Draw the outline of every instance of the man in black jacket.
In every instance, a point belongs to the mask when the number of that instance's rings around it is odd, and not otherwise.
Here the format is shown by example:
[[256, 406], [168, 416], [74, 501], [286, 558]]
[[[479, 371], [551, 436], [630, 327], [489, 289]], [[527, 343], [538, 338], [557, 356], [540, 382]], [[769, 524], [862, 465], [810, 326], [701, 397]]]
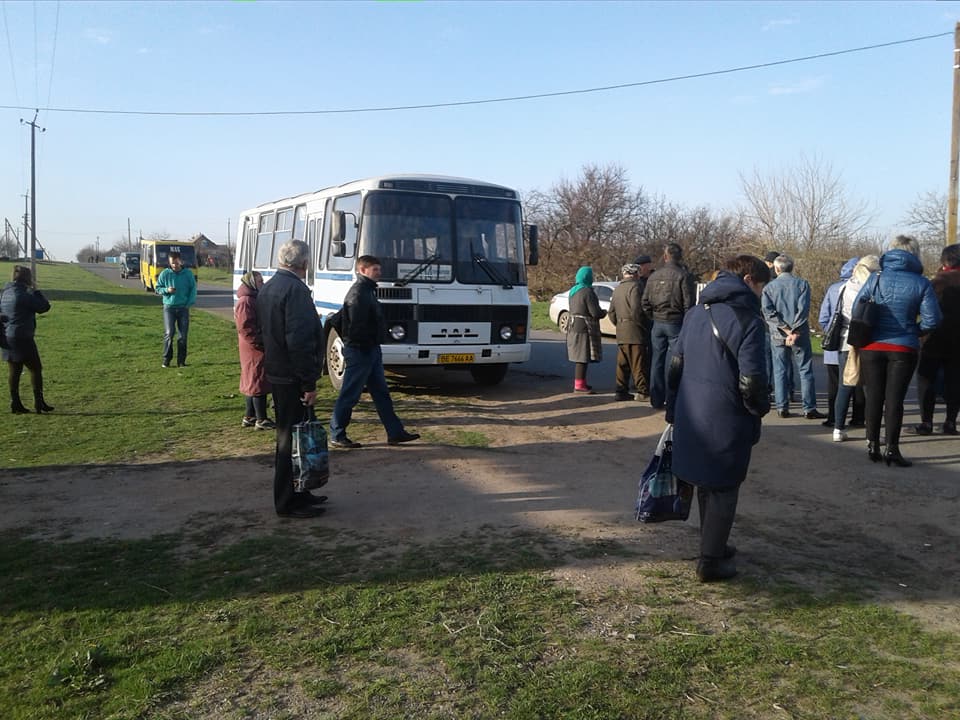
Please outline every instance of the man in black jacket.
[[341, 323], [345, 368], [343, 382], [330, 420], [330, 442], [335, 447], [351, 449], [361, 447], [360, 443], [351, 440], [347, 435], [347, 429], [352, 417], [352, 412], [365, 387], [371, 395], [382, 423], [386, 429], [388, 444], [395, 445], [419, 439], [419, 434], [407, 432], [395, 412], [385, 377], [380, 344], [385, 332], [382, 310], [376, 295], [377, 283], [381, 275], [381, 262], [371, 254], [358, 257], [356, 266], [358, 277], [344, 299]]
[[669, 243], [664, 250], [664, 265], [652, 273], [647, 280], [641, 302], [644, 313], [653, 321], [651, 332], [651, 365], [649, 382], [651, 406], [656, 409], [663, 409], [666, 399], [666, 377], [669, 359], [679, 336], [684, 315], [695, 302], [695, 285], [693, 276], [681, 263], [683, 250], [677, 243]]
[[295, 493], [293, 487], [292, 448], [292, 426], [305, 419], [316, 400], [316, 382], [320, 375], [322, 347], [319, 343], [320, 324], [309, 289], [304, 282], [310, 255], [309, 248], [303, 241], [294, 240], [281, 245], [278, 251], [279, 270], [261, 289], [257, 298], [257, 314], [263, 337], [265, 373], [272, 386], [276, 417], [276, 440], [274, 486], [274, 501], [277, 514], [284, 517], [309, 518], [322, 514], [325, 509], [313, 506], [326, 500], [325, 496], [313, 496], [310, 492]]

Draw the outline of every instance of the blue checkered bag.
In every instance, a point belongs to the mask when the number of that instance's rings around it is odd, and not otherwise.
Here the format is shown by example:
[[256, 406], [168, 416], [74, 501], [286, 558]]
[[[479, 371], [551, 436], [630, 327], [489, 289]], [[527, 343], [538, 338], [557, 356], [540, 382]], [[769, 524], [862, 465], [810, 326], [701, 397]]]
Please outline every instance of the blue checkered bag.
[[653, 523], [674, 520], [684, 521], [688, 519], [693, 498], [693, 486], [677, 478], [672, 471], [672, 435], [673, 427], [671, 423], [663, 432], [653, 456], [641, 476], [635, 514], [637, 520], [644, 523]]

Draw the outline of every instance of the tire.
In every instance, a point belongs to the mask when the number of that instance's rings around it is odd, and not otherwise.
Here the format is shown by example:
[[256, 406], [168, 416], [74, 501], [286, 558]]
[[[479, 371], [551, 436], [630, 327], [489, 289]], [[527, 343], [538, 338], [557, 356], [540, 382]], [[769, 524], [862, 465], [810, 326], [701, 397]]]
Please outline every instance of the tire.
[[507, 373], [509, 367], [507, 363], [501, 363], [497, 364], [473, 365], [469, 368], [475, 382], [482, 386], [493, 386], [498, 384], [503, 380]]
[[563, 310], [558, 317], [558, 327], [561, 333], [567, 334], [569, 328], [570, 318], [569, 312]]
[[326, 347], [326, 370], [333, 388], [339, 393], [343, 383], [345, 368], [345, 359], [343, 353], [343, 342], [336, 330], [330, 328], [327, 336]]

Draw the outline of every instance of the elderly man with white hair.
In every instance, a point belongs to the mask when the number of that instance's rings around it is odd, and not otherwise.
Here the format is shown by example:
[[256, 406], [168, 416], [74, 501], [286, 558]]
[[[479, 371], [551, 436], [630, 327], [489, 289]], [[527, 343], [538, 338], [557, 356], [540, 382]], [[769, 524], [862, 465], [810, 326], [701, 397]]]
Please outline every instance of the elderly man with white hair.
[[622, 280], [613, 293], [607, 318], [615, 325], [618, 348], [616, 363], [616, 390], [615, 399], [619, 401], [632, 400], [633, 396], [629, 392], [631, 377], [637, 390], [636, 400], [649, 400], [648, 376], [649, 372], [648, 350], [650, 333], [649, 322], [643, 312], [641, 305], [643, 290], [640, 265], [633, 263], [623, 265], [621, 272]]
[[796, 363], [800, 380], [803, 417], [807, 419], [822, 419], [827, 417], [816, 409], [816, 396], [809, 323], [810, 297], [810, 287], [808, 282], [793, 275], [794, 261], [787, 255], [782, 254], [773, 261], [776, 278], [766, 285], [762, 294], [762, 308], [770, 332], [773, 360], [775, 403], [780, 418], [790, 417], [789, 404], [789, 371], [791, 363]]

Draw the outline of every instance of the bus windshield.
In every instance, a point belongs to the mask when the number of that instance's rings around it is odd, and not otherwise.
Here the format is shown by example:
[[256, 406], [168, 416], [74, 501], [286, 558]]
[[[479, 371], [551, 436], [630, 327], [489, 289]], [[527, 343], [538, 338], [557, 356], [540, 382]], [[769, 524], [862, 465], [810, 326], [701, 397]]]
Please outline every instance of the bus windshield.
[[179, 252], [181, 256], [181, 260], [184, 267], [192, 268], [197, 266], [195, 248], [189, 245], [165, 244], [156, 244], [156, 265], [160, 268], [164, 268], [169, 266], [169, 252]]
[[522, 231], [520, 205], [516, 202], [496, 199], [460, 197], [454, 202], [448, 196], [398, 192], [370, 192], [364, 203], [360, 246], [365, 254], [373, 254], [381, 260], [382, 281], [409, 282], [451, 282], [455, 279], [463, 283], [503, 285], [525, 284], [526, 280], [522, 251]]

